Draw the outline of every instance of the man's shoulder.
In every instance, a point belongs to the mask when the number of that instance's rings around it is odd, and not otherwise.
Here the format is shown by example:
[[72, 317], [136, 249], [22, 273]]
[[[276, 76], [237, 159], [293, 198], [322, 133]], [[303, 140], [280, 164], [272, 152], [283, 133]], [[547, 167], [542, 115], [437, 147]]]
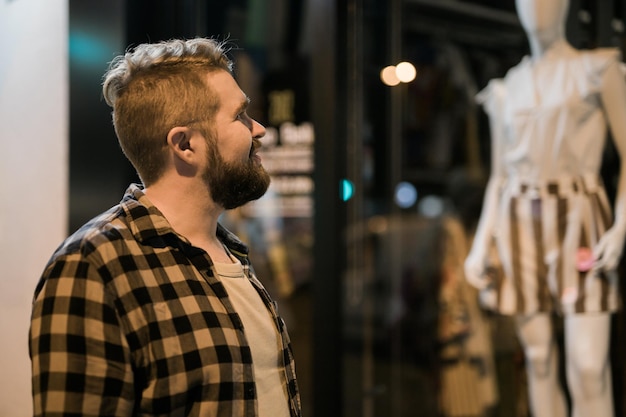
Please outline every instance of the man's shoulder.
[[78, 253], [87, 254], [96, 250], [102, 246], [109, 244], [115, 241], [127, 239], [132, 236], [125, 218], [125, 214], [123, 208], [119, 205], [117, 205], [100, 214], [88, 221], [82, 226], [68, 237], [64, 241], [54, 253], [53, 258], [66, 255]]
[[92, 267], [97, 269], [108, 262], [120, 252], [120, 248], [128, 245], [122, 241], [132, 236], [125, 224], [123, 209], [118, 205], [91, 219], [62, 242], [49, 259], [45, 267], [35, 291], [35, 297], [38, 297], [48, 281], [78, 277]]

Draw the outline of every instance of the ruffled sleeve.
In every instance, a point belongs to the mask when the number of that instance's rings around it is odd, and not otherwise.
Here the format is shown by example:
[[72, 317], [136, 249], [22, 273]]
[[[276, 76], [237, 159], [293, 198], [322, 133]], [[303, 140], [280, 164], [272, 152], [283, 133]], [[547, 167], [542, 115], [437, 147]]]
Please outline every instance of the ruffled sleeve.
[[479, 92], [475, 97], [476, 102], [483, 107], [486, 113], [490, 116], [496, 116], [498, 112], [502, 110], [505, 96], [505, 89], [503, 80], [499, 78], [490, 80], [486, 87]]
[[603, 76], [607, 69], [612, 65], [619, 65], [622, 72], [626, 77], [626, 65], [620, 61], [622, 57], [620, 50], [616, 48], [598, 48], [588, 52], [583, 55], [583, 64], [587, 71], [592, 90], [597, 91], [601, 90]]

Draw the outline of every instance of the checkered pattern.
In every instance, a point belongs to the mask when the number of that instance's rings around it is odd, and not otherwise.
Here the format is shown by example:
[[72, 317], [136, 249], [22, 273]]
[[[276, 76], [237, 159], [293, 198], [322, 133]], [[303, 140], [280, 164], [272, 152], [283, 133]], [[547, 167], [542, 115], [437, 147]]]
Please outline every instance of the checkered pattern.
[[[51, 258], [35, 291], [30, 333], [34, 411], [34, 416], [257, 416], [257, 404], [251, 354], [241, 323], [222, 285], [214, 276], [209, 256], [172, 230], [166, 220], [148, 200], [138, 186], [131, 185], [121, 203], [88, 223], [64, 242]], [[271, 313], [282, 337], [284, 377], [293, 417], [301, 415], [293, 358], [286, 328], [269, 296], [252, 271], [247, 256], [247, 248], [232, 234], [220, 226], [217, 235], [243, 265], [245, 271]]]

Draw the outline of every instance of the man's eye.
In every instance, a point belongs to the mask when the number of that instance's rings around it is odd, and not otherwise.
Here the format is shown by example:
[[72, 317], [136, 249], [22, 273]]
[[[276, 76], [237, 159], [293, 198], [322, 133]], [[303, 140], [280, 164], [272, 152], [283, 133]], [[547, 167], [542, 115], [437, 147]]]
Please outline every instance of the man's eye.
[[240, 121], [246, 125], [247, 127], [251, 127], [252, 124], [251, 119], [247, 114], [246, 112], [242, 112], [236, 116], [236, 120]]

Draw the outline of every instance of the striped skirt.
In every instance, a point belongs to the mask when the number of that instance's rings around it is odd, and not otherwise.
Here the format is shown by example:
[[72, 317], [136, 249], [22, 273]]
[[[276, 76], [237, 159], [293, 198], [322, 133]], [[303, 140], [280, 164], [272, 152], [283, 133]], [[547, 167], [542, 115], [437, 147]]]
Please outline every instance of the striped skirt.
[[526, 314], [555, 311], [561, 314], [596, 312], [613, 312], [620, 308], [617, 271], [592, 271], [582, 258], [588, 254], [612, 222], [611, 211], [603, 186], [597, 181], [568, 180], [550, 183], [538, 187], [521, 184], [510, 184], [502, 190], [499, 211], [498, 230], [493, 234], [499, 266], [493, 277], [493, 286], [488, 290], [496, 292], [491, 298], [495, 303], [494, 310], [504, 314]]

